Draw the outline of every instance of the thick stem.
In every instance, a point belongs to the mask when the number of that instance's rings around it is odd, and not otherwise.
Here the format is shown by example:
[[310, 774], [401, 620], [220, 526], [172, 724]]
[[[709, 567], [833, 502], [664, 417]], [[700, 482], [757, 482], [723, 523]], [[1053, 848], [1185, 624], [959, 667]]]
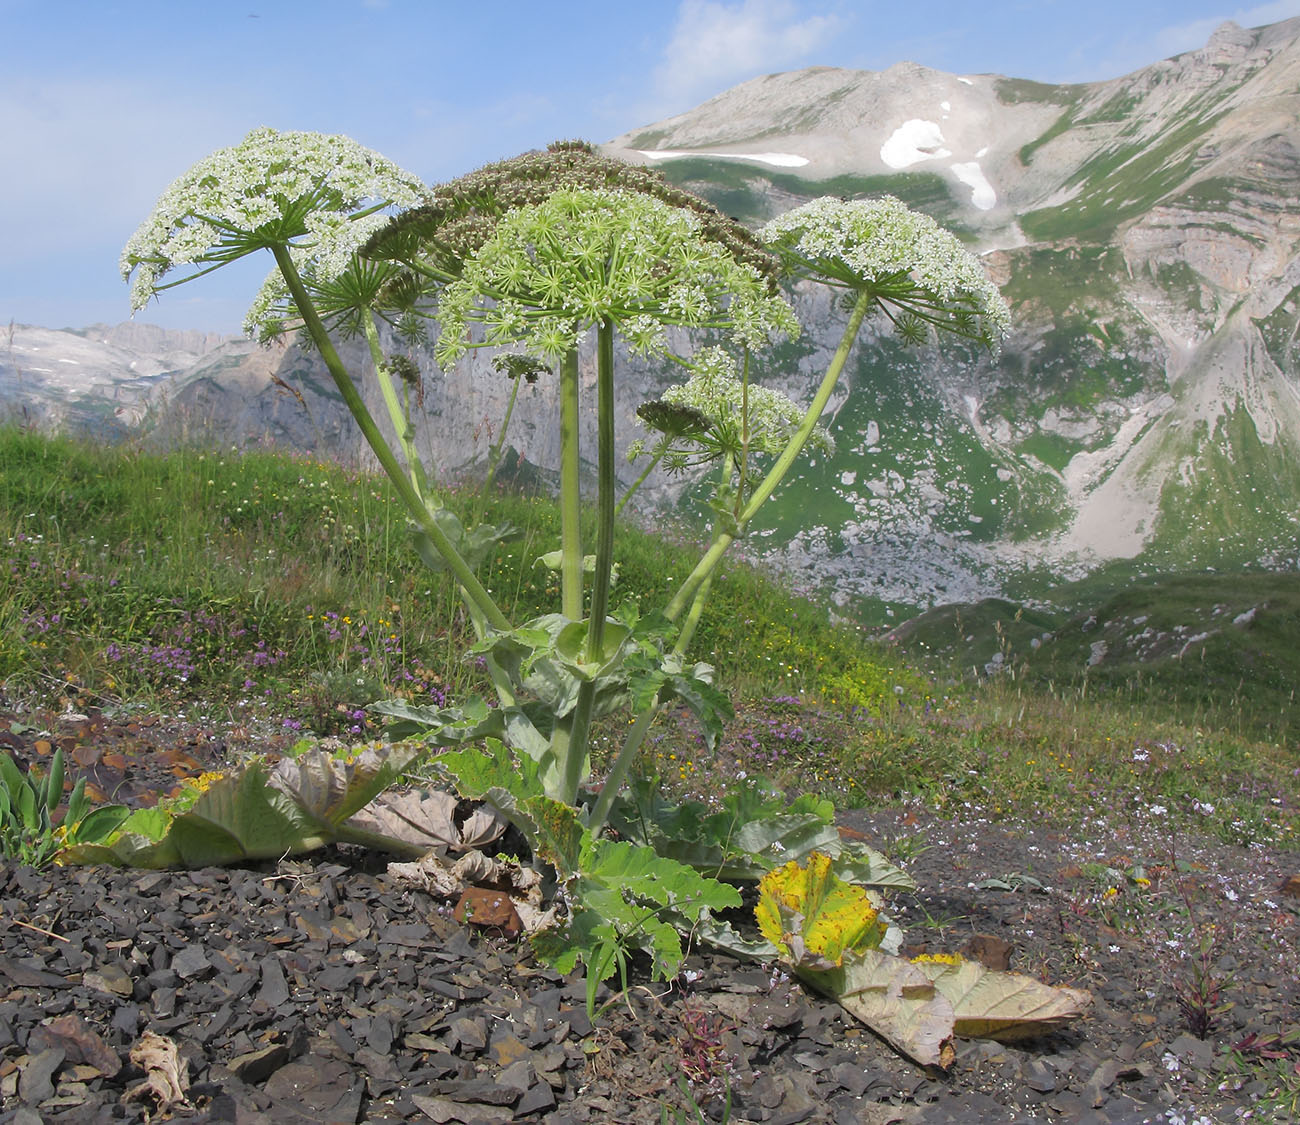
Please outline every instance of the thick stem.
[[598, 485], [597, 508], [598, 529], [587, 644], [587, 659], [597, 661], [602, 653], [604, 625], [607, 614], [613, 561], [615, 494], [614, 373], [614, 325], [607, 320], [598, 325], [597, 376], [597, 410], [598, 424], [597, 467]]
[[577, 621], [583, 617], [583, 556], [581, 542], [580, 516], [579, 379], [578, 354], [575, 347], [563, 358], [560, 369], [561, 447], [560, 513], [561, 517], [561, 613], [570, 620]]
[[866, 291], [859, 293], [840, 342], [824, 377], [798, 428], [741, 513], [739, 521], [742, 528], [748, 523], [781, 482], [809, 440], [822, 414], [839, 379], [865, 317], [875, 300], [873, 295]]
[[[598, 429], [597, 456], [598, 493], [597, 500], [597, 541], [585, 654], [588, 661], [599, 664], [603, 656], [603, 636], [608, 605], [613, 558], [614, 494], [616, 483], [614, 472], [614, 409], [613, 324], [606, 320], [598, 326], [597, 371], [597, 407]], [[596, 681], [587, 681], [580, 686], [569, 729], [569, 742], [564, 760], [565, 800], [573, 804], [587, 768], [590, 727], [596, 691]]]
[[466, 598], [474, 604], [492, 627], [504, 631], [510, 630], [510, 623], [442, 530], [415, 489], [383, 437], [344, 365], [315, 309], [285, 245], [272, 246], [274, 256], [307, 329], [327, 366], [340, 394], [411, 516], [428, 535], [462, 589]]

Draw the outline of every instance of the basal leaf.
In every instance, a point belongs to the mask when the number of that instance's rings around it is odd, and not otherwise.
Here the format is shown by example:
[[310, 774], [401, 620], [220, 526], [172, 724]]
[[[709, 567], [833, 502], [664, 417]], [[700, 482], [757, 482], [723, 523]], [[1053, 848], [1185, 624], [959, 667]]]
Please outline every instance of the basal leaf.
[[495, 709], [489, 708], [483, 700], [474, 698], [457, 707], [439, 708], [413, 704], [401, 699], [377, 701], [367, 708], [375, 713], [387, 716], [392, 720], [386, 727], [386, 734], [393, 739], [419, 737], [426, 747], [456, 745], [490, 736], [500, 736], [503, 728], [503, 716]]
[[367, 747], [353, 761], [340, 760], [319, 749], [312, 750], [295, 760], [282, 758], [270, 775], [270, 784], [284, 793], [309, 817], [324, 825], [338, 827], [398, 780], [410, 766], [428, 753], [428, 746], [413, 742], [398, 742], [379, 748]]
[[567, 804], [542, 796], [536, 796], [521, 802], [520, 808], [530, 819], [534, 827], [530, 839], [537, 854], [554, 867], [562, 880], [567, 880], [578, 873], [587, 833], [579, 819], [577, 810]]
[[979, 962], [955, 956], [935, 959], [919, 958], [913, 962], [951, 1003], [954, 1011], [956, 1034], [965, 1037], [979, 1037], [1010, 1041], [1045, 1034], [1080, 1016], [1091, 1002], [1091, 995], [1085, 991], [1051, 986], [1024, 975], [990, 970]]
[[836, 999], [844, 1008], [903, 1053], [921, 1065], [948, 1069], [956, 1058], [952, 1042], [954, 1018], [952, 1005], [918, 967], [905, 960], [874, 950], [865, 950], [844, 961], [842, 966], [828, 973], [800, 973], [801, 978], [815, 988]]
[[846, 954], [876, 947], [884, 935], [884, 927], [864, 888], [838, 880], [831, 870], [831, 856], [814, 852], [803, 867], [795, 860], [766, 875], [759, 883], [759, 900], [755, 913], [762, 935], [780, 949], [782, 956], [797, 968], [801, 962], [812, 961], [818, 966], [840, 964]]

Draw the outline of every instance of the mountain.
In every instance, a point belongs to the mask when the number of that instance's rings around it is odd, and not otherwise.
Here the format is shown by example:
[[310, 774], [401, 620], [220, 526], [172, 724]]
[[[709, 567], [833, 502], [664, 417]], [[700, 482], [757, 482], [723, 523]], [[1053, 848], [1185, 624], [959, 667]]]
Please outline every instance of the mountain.
[[[616, 138], [604, 151], [654, 165], [741, 219], [756, 223], [814, 196], [893, 194], [952, 228], [984, 261], [1012, 305], [1014, 330], [996, 357], [955, 349], [904, 349], [876, 326], [865, 329], [828, 419], [839, 440], [836, 455], [803, 465], [744, 543], [751, 556], [775, 562], [846, 603], [875, 605], [877, 612], [1033, 589], [1119, 559], [1141, 571], [1240, 566], [1295, 568], [1300, 555], [1300, 217], [1293, 203], [1300, 165], [1300, 18], [1250, 30], [1225, 23], [1203, 47], [1108, 82], [1055, 86], [992, 75], [953, 76], [903, 62], [881, 73], [817, 68], [753, 79], [686, 113]], [[148, 431], [159, 441], [274, 442], [355, 459], [360, 453], [329, 379], [312, 356], [291, 345], [264, 351], [245, 341], [142, 340], [133, 369], [110, 331], [54, 334], [17, 327], [0, 353], [0, 394], [10, 410]], [[510, 390], [483, 355], [444, 376], [422, 355], [425, 383], [419, 409], [431, 462], [445, 475], [482, 462]], [[763, 358], [763, 378], [798, 398], [808, 395], [840, 332], [824, 292], [797, 294], [805, 335]], [[522, 391], [508, 441], [543, 471], [554, 467], [559, 423], [546, 383]], [[633, 362], [620, 377], [619, 426], [628, 439], [636, 433], [635, 406], [663, 390], [668, 374]], [[652, 476], [645, 501], [697, 510], [690, 484]], [[67, 357], [89, 375], [94, 350], [101, 380], [54, 408], [51, 389], [69, 388]]]
[[[1300, 174], [1300, 18], [1252, 30], [1224, 23], [1203, 47], [1109, 82], [1054, 86], [988, 75], [954, 76], [903, 63], [879, 73], [819, 68], [751, 80], [689, 112], [614, 140], [606, 151], [655, 164], [734, 214], [756, 222], [818, 194], [894, 194], [958, 232], [981, 255], [1013, 307], [1014, 330], [998, 358], [957, 362], [949, 354], [901, 353], [883, 340], [859, 348], [849, 389], [834, 418], [842, 451], [787, 491], [772, 526], [784, 561], [847, 594], [913, 602], [918, 578], [936, 600], [963, 600], [993, 592], [1012, 571], [1044, 567], [1075, 575], [1105, 559], [1133, 559], [1150, 566], [1296, 564], [1300, 546], [1300, 385], [1296, 340], [1300, 309], [1300, 219], [1292, 202]], [[797, 513], [818, 512], [818, 527], [790, 538]]]

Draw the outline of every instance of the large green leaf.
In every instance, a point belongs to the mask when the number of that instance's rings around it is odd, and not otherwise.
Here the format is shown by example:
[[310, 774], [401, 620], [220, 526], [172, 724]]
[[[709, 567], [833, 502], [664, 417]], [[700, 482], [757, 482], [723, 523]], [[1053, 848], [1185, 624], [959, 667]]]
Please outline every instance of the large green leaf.
[[394, 720], [386, 725], [386, 736], [395, 739], [419, 737], [426, 747], [458, 745], [488, 736], [499, 736], [504, 728], [504, 717], [498, 709], [492, 708], [480, 698], [473, 698], [459, 706], [438, 708], [397, 699], [379, 701], [369, 705], [368, 710]]
[[829, 801], [809, 795], [788, 804], [781, 796], [756, 785], [736, 786], [722, 798], [720, 810], [697, 802], [669, 803], [649, 779], [639, 779], [630, 786], [629, 794], [616, 799], [609, 821], [624, 838], [654, 847], [656, 851], [724, 880], [756, 880], [787, 861], [803, 859], [815, 851], [832, 856], [834, 873], [845, 881], [882, 888], [915, 889], [912, 879], [877, 851], [859, 842], [843, 840], [832, 822], [834, 807]]
[[416, 762], [428, 754], [428, 746], [414, 742], [398, 742], [381, 748], [367, 747], [355, 759], [342, 761], [319, 749], [314, 749], [296, 759], [281, 759], [271, 773], [270, 784], [289, 796], [299, 810], [318, 824], [337, 828], [394, 783]]

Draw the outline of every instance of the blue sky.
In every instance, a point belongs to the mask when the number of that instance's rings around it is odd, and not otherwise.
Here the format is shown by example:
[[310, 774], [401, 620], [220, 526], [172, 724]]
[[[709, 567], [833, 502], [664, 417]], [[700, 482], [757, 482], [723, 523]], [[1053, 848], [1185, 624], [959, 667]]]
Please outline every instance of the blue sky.
[[[0, 144], [0, 320], [60, 327], [124, 320], [131, 310], [117, 268], [119, 250], [164, 188], [191, 163], [259, 125], [348, 134], [433, 183], [562, 137], [601, 141], [684, 110], [754, 75], [815, 65], [881, 70], [904, 59], [957, 74], [991, 72], [1049, 82], [1104, 80], [1198, 45], [1226, 18], [1253, 27], [1300, 14], [1300, 0], [1240, 5], [1228, 0], [915, 0], [675, 0], [549, 2], [408, 0], [133, 0], [0, 0]], [[172, 291], [139, 318], [171, 327], [234, 332], [269, 263], [257, 262]]]

